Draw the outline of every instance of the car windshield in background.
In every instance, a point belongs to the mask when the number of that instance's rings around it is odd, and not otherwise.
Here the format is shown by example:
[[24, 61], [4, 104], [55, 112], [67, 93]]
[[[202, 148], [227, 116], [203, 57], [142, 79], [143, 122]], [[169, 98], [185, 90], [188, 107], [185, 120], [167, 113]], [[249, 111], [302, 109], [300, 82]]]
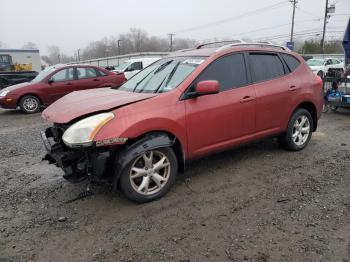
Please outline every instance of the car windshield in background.
[[56, 70], [58, 68], [56, 68], [52, 66], [46, 68], [38, 74], [31, 82], [39, 82], [43, 80], [45, 78], [50, 74]]
[[204, 57], [175, 57], [173, 58], [168, 58], [160, 60], [145, 69], [133, 77], [127, 82], [120, 87], [119, 90], [142, 93], [162, 93], [167, 92], [174, 89], [202, 63], [206, 58]]
[[114, 68], [114, 71], [122, 71], [132, 63], [129, 62], [125, 62], [127, 63], [123, 63], [119, 65]]
[[307, 64], [310, 66], [322, 66], [324, 63], [324, 61], [319, 59], [311, 59], [307, 61]]

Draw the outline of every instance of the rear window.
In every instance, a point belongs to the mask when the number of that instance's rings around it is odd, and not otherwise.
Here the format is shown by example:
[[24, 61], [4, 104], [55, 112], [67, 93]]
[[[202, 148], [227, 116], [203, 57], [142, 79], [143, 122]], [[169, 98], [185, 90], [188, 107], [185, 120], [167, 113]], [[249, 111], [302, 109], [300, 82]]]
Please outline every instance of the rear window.
[[285, 54], [281, 54], [290, 71], [292, 72], [300, 65], [300, 61], [294, 57], [290, 55]]
[[99, 76], [106, 76], [107, 75], [104, 71], [97, 69], [96, 69], [98, 73]]
[[250, 56], [250, 62], [253, 73], [254, 78], [254, 82], [257, 82], [264, 81], [276, 78], [285, 74], [284, 68], [282, 63], [280, 59], [277, 54], [257, 53], [250, 53], [249, 58]]

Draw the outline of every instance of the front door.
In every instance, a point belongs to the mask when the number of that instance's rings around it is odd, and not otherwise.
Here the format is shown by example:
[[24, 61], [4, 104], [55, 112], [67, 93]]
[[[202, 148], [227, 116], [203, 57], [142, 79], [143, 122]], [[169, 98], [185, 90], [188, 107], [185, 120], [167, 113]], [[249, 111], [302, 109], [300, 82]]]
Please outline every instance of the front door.
[[196, 84], [201, 81], [208, 80], [217, 80], [220, 85], [220, 93], [211, 95], [202, 96], [194, 98], [185, 99], [188, 146], [189, 157], [196, 157], [202, 155], [234, 145], [249, 139], [254, 133], [255, 129], [255, 92], [254, 87], [250, 87], [245, 64], [245, 59], [243, 53], [234, 53], [218, 59], [211, 63], [198, 77], [191, 86], [189, 91], [193, 91]]
[[48, 86], [46, 90], [45, 91], [47, 95], [48, 99], [48, 103], [50, 104], [67, 94], [73, 91], [74, 91], [74, 68], [67, 68], [60, 70], [54, 74], [53, 74], [49, 80]]

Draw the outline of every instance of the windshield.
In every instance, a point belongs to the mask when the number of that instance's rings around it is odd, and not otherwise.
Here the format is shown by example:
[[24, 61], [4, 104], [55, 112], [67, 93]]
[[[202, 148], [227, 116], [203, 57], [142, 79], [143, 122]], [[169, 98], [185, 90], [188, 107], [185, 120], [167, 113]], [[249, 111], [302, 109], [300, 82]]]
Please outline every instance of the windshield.
[[51, 66], [46, 68], [38, 74], [31, 82], [39, 82], [43, 80], [45, 78], [50, 74], [56, 70], [57, 68], [53, 67], [55, 66]]
[[307, 64], [310, 66], [322, 66], [324, 63], [324, 61], [319, 59], [311, 59], [307, 61]]
[[128, 67], [131, 63], [130, 62], [126, 62], [124, 63], [123, 63], [115, 67], [113, 71], [117, 71], [121, 72], [125, 70], [124, 69]]
[[142, 93], [162, 93], [167, 92], [174, 89], [203, 62], [207, 58], [201, 57], [176, 57], [174, 58], [168, 58], [160, 60], [153, 64], [148, 67], [133, 77], [119, 88], [119, 90]]

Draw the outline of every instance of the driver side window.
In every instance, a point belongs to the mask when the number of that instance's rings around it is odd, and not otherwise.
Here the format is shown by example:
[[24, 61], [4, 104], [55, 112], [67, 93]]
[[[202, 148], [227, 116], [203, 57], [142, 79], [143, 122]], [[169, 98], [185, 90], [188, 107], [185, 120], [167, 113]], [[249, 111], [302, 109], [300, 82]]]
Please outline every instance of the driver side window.
[[239, 53], [227, 55], [211, 63], [198, 77], [195, 81], [193, 86], [191, 86], [191, 89], [194, 89], [194, 87], [198, 82], [206, 80], [217, 80], [220, 85], [220, 90], [223, 91], [232, 89], [247, 85], [248, 83], [247, 74], [243, 54]]
[[69, 81], [74, 79], [74, 68], [69, 68], [61, 70], [52, 76], [51, 78], [54, 82], [58, 82]]
[[142, 70], [142, 62], [136, 62], [132, 63], [128, 68], [127, 71]]

